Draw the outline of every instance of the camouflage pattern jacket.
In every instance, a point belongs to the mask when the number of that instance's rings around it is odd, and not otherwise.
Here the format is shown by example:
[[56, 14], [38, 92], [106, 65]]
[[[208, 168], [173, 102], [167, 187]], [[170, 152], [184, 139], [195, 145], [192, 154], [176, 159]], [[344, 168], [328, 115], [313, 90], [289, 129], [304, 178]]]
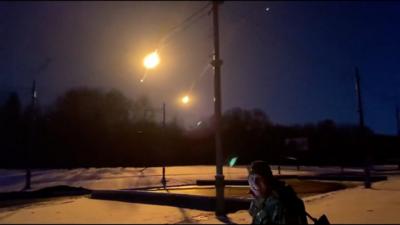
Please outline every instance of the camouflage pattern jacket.
[[272, 193], [266, 198], [254, 199], [251, 203], [249, 210], [249, 212], [253, 219], [251, 224], [307, 224], [307, 220], [303, 201], [295, 196], [289, 200], [285, 200], [283, 196], [276, 191], [272, 191]]

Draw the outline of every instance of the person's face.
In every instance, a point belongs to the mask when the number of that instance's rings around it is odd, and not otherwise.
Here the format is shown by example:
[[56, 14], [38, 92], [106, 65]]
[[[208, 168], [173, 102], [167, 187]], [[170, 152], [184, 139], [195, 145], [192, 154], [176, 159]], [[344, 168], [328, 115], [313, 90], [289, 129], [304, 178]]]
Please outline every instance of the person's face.
[[250, 187], [250, 190], [254, 196], [254, 197], [258, 198], [261, 197], [265, 197], [267, 191], [267, 187], [265, 181], [265, 179], [259, 175], [255, 174], [250, 174], [248, 178], [248, 182]]

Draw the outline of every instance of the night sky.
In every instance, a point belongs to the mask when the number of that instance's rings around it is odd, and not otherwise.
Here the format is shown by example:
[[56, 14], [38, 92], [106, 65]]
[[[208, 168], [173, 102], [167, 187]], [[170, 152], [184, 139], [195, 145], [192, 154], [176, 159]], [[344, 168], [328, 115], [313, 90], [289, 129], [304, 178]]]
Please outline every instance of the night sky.
[[[222, 98], [223, 110], [238, 107], [263, 109], [273, 122], [290, 125], [314, 122], [329, 118], [339, 123], [358, 123], [354, 85], [354, 67], [358, 66], [360, 71], [365, 113], [365, 123], [377, 133], [392, 134], [396, 133], [395, 105], [400, 103], [400, 2], [392, 2], [231, 2], [227, 1], [220, 6], [220, 30], [222, 66]], [[39, 99], [42, 105], [47, 105], [69, 88], [81, 86], [120, 90], [129, 97], [148, 96], [155, 106], [166, 101], [168, 119], [177, 118], [188, 127], [194, 126], [198, 120], [205, 119], [213, 113], [213, 87], [212, 70], [206, 70], [213, 52], [212, 31], [212, 16], [207, 14], [185, 28], [171, 33], [171, 29], [208, 2], [150, 2], [0, 2], [0, 93], [16, 89], [24, 102], [29, 101], [29, 88], [33, 79], [37, 80]], [[168, 36], [167, 42], [160, 51], [161, 63], [155, 70], [150, 71], [144, 83], [139, 82], [145, 71], [142, 62], [145, 55], [159, 47], [158, 42]], [[179, 105], [179, 98], [192, 87], [193, 102], [186, 106]]]

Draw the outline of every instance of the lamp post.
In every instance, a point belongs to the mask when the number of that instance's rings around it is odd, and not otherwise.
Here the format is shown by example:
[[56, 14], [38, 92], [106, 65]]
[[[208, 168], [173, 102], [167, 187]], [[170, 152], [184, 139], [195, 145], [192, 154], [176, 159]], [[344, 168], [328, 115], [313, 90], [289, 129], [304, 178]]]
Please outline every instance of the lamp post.
[[212, 2], [213, 19], [214, 37], [214, 57], [211, 64], [214, 68], [214, 119], [215, 139], [216, 161], [216, 174], [215, 178], [216, 196], [216, 208], [215, 212], [217, 216], [225, 216], [224, 193], [224, 186], [223, 163], [223, 159], [221, 135], [221, 70], [222, 60], [220, 59], [219, 44], [219, 35], [218, 12], [218, 6], [221, 2], [213, 1]]
[[[163, 117], [162, 124], [163, 129], [162, 134], [162, 138], [164, 141], [164, 145], [165, 147], [165, 142], [166, 138], [165, 133], [166, 135], [165, 127], [166, 129], [166, 106], [165, 102], [163, 102], [162, 107], [162, 113]], [[161, 182], [164, 188], [165, 189], [166, 189], [166, 185], [165, 170], [165, 161], [163, 161], [162, 172], [162, 177]]]
[[[160, 59], [157, 50], [153, 52], [152, 52], [145, 57], [143, 61], [143, 64], [146, 69], [153, 69], [159, 65]], [[162, 112], [162, 139], [165, 140], [166, 117], [166, 105], [164, 101], [162, 104], [161, 110]], [[162, 169], [162, 175], [161, 182], [165, 190], [166, 186], [165, 169], [165, 162], [163, 162]], [[140, 81], [143, 82], [143, 79]]]
[[[215, 189], [216, 187], [216, 204], [215, 213], [217, 217], [226, 215], [225, 209], [224, 194], [224, 186], [223, 163], [222, 141], [221, 138], [221, 72], [222, 60], [220, 59], [219, 44], [219, 34], [218, 11], [218, 7], [223, 1], [212, 1], [213, 22], [214, 42], [214, 55], [213, 60], [210, 62], [214, 69], [214, 118], [215, 140], [216, 162]], [[156, 67], [160, 60], [157, 51], [153, 51], [155, 52], [148, 54], [144, 60], [144, 65], [147, 69], [151, 69]], [[182, 97], [182, 103], [187, 104], [189, 101], [189, 96]]]
[[[156, 50], [147, 55], [144, 59], [143, 62], [144, 67], [149, 70], [157, 67], [160, 61], [160, 58], [158, 54], [157, 50]], [[163, 130], [162, 135], [163, 140], [166, 140], [166, 130], [165, 132], [166, 126], [166, 105], [164, 101], [161, 108], [162, 114], [162, 126]], [[165, 166], [166, 168], [165, 162], [163, 162], [162, 169], [162, 177], [161, 182], [165, 190], [166, 186], [167, 181], [165, 177]], [[186, 94], [181, 100], [183, 104], [188, 104], [190, 101], [190, 97]], [[141, 82], [145, 81], [142, 78]]]
[[31, 157], [34, 144], [34, 128], [36, 117], [35, 113], [36, 113], [37, 92], [36, 87], [36, 81], [34, 80], [33, 82], [31, 96], [31, 118], [29, 142], [29, 145], [27, 151], [27, 163], [25, 181], [25, 185], [24, 189], [26, 190], [31, 189]]
[[356, 86], [355, 86], [357, 98], [358, 108], [357, 110], [359, 114], [359, 121], [360, 137], [359, 142], [360, 140], [362, 150], [366, 151], [364, 170], [365, 175], [364, 186], [366, 188], [371, 188], [371, 171], [370, 173], [371, 167], [371, 153], [368, 146], [367, 148], [365, 144], [366, 136], [366, 132], [365, 128], [363, 108], [361, 92], [360, 81], [360, 77], [358, 68], [356, 66], [355, 71], [355, 78]]

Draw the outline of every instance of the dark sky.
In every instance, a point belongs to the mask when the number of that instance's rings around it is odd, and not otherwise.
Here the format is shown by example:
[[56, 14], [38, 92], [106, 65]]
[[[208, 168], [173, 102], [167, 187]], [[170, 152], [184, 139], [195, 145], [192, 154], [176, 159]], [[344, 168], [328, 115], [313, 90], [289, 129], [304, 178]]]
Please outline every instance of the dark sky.
[[[227, 2], [220, 7], [220, 26], [221, 52], [224, 63], [222, 67], [222, 100], [224, 110], [234, 107], [253, 108], [257, 107], [263, 109], [273, 122], [285, 124], [301, 124], [329, 118], [341, 123], [357, 123], [356, 101], [354, 86], [354, 67], [359, 66], [364, 97], [366, 124], [379, 133], [394, 134], [396, 130], [395, 121], [395, 105], [400, 103], [400, 28], [400, 2], [314, 2]], [[213, 111], [212, 69], [199, 78], [209, 61], [212, 53], [212, 17], [207, 15], [183, 30], [173, 33], [160, 51], [161, 63], [155, 70], [150, 71], [144, 83], [138, 82], [144, 73], [142, 62], [145, 55], [157, 48], [159, 41], [171, 33], [171, 28], [179, 24], [194, 12], [204, 6], [208, 2], [147, 2], [0, 2], [0, 91], [17, 89], [24, 101], [29, 100], [29, 88], [33, 79], [37, 79], [40, 102], [48, 104], [70, 87], [83, 86], [118, 89], [131, 98], [147, 95], [156, 106], [166, 101], [169, 118], [177, 116], [189, 127], [199, 120], [210, 116]], [[180, 106], [178, 98], [188, 91], [196, 80], [192, 93], [194, 100], [190, 106]], [[48, 58], [53, 59], [43, 71], [37, 70]]]

